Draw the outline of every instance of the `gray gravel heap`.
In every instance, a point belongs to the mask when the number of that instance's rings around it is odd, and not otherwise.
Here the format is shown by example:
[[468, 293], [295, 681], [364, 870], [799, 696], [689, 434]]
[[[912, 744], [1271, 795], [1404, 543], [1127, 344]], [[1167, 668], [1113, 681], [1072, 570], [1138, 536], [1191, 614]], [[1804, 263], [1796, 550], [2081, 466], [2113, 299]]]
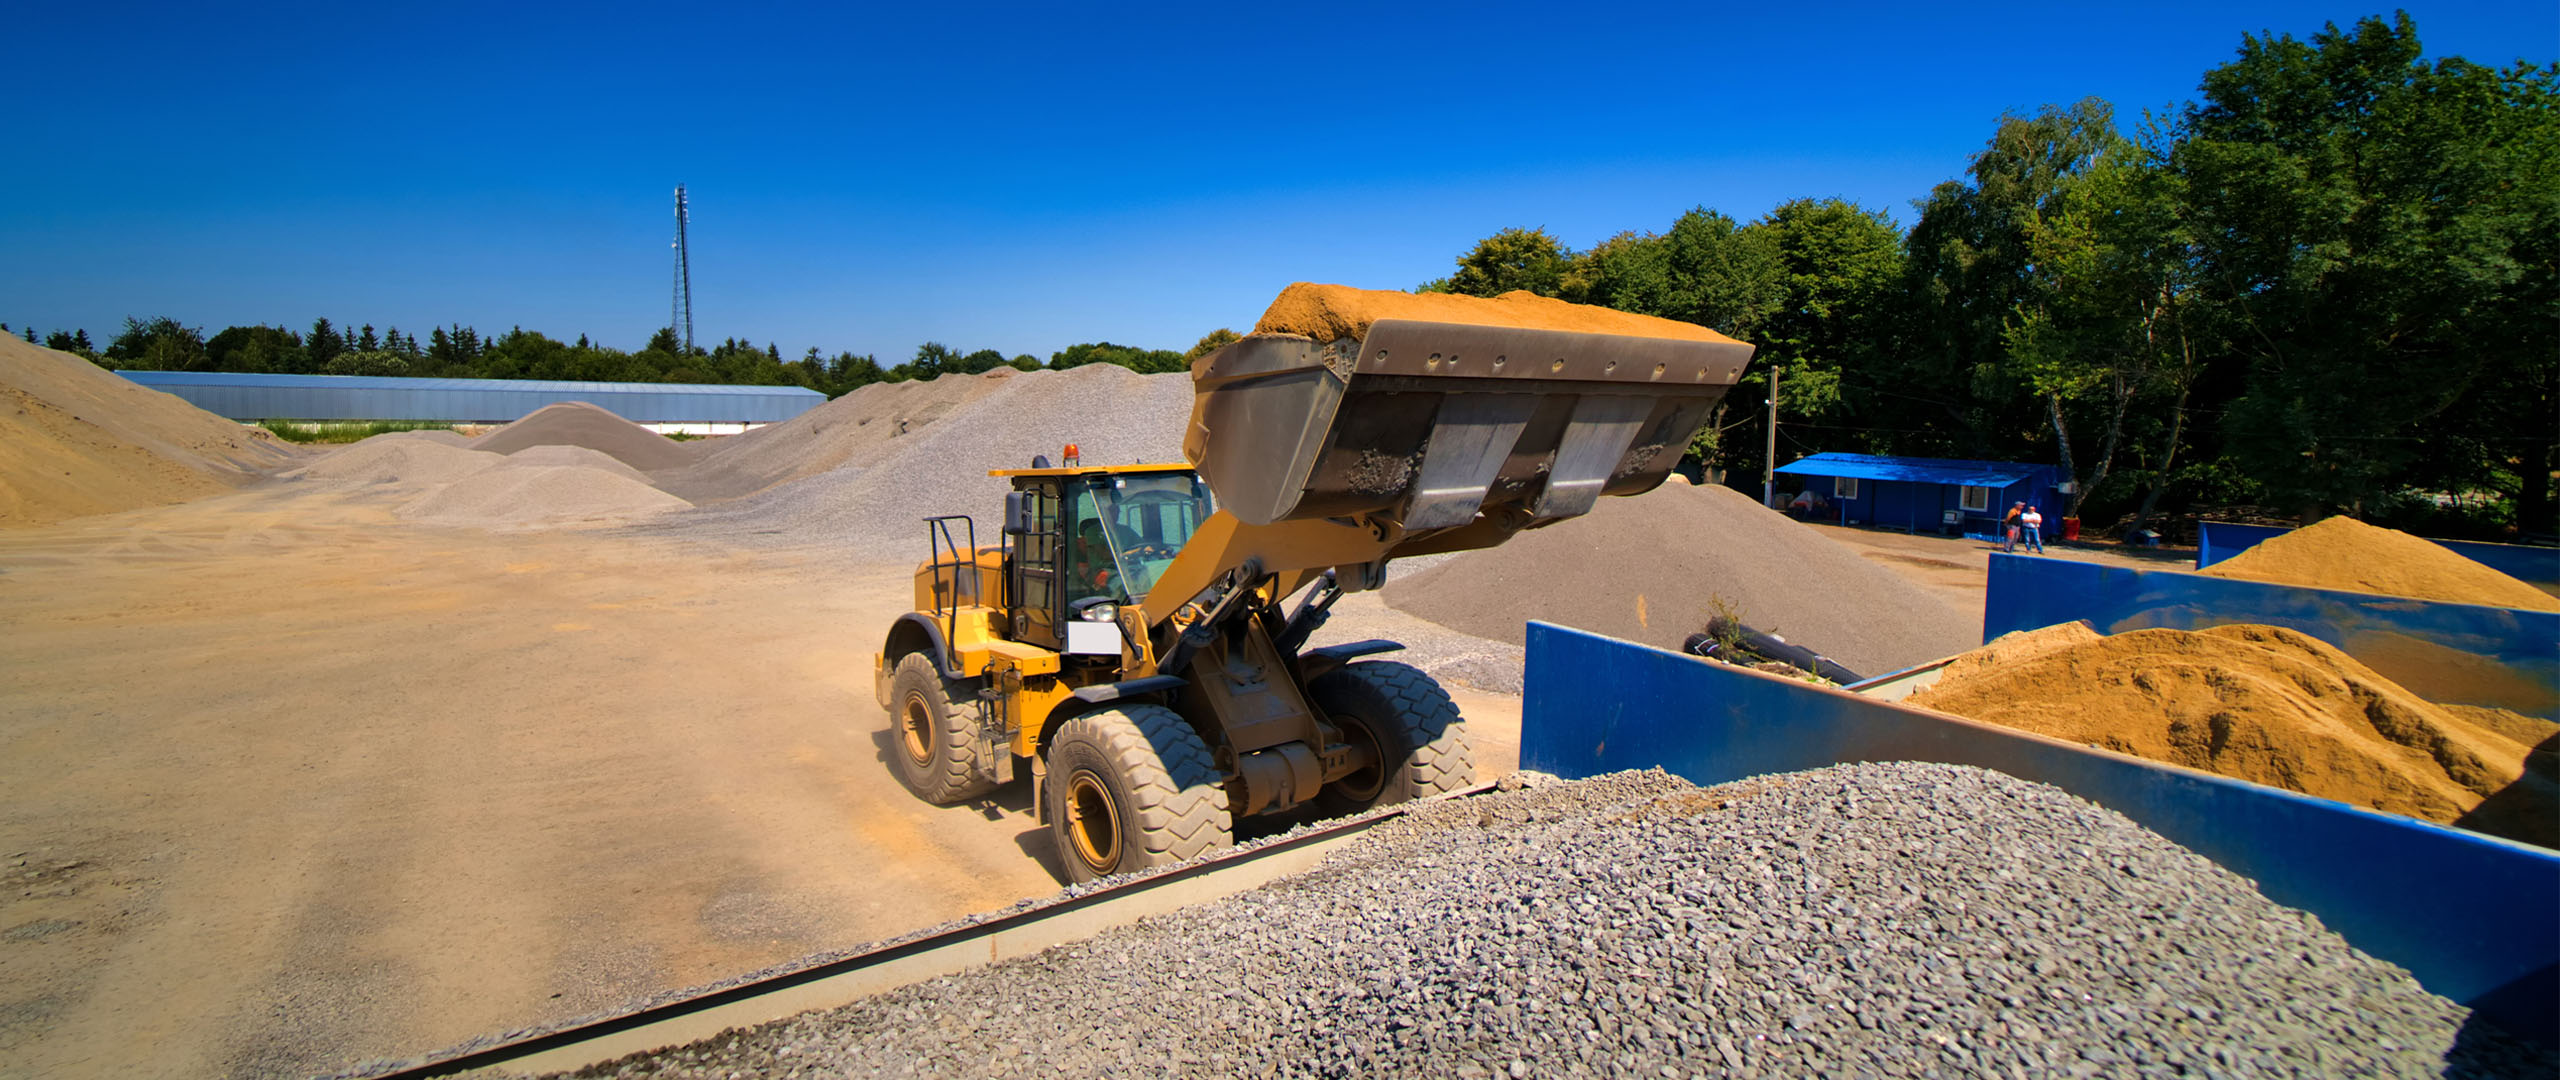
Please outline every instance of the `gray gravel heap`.
[[1446, 803], [1386, 825], [1319, 871], [1042, 954], [589, 1071], [610, 1076], [1972, 1076], [2549, 1075], [2559, 1063], [2420, 989], [2404, 971], [2354, 951], [2310, 916], [2273, 905], [2244, 880], [2108, 812], [2049, 787], [1962, 766], [1870, 763], [1696, 790], [1658, 773], [1621, 775]]
[[860, 561], [911, 565], [930, 557], [924, 517], [962, 513], [974, 517], [980, 544], [997, 543], [1007, 480], [988, 476], [989, 470], [1028, 468], [1037, 454], [1058, 462], [1064, 444], [1079, 443], [1085, 465], [1179, 462], [1193, 395], [1187, 374], [1141, 375], [1115, 365], [1099, 364], [1059, 371], [1023, 372], [906, 434], [878, 441], [834, 468], [733, 501], [665, 518], [661, 530], [707, 533], [729, 539], [817, 545], [843, 550]]

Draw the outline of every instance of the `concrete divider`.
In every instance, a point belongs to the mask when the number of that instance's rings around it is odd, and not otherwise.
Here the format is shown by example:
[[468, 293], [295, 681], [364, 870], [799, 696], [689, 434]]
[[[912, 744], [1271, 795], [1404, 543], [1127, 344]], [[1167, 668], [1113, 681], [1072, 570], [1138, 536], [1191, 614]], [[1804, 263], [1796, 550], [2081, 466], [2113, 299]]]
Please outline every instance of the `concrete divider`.
[[2407, 968], [2431, 991], [2467, 1005], [2519, 1036], [2560, 1046], [2560, 853], [2208, 774], [2096, 750], [1535, 621], [1528, 626], [1521, 766], [1572, 778], [1657, 766], [1700, 784], [1864, 761], [1924, 761], [1978, 766], [2053, 785], [2110, 809], [2254, 881], [2272, 900], [2310, 912], [2361, 950]]
[[1991, 555], [1983, 639], [2078, 620], [2108, 634], [2143, 628], [2198, 629], [2216, 625], [2251, 623], [2288, 627], [2326, 642], [2431, 701], [2498, 707], [2560, 721], [2560, 613], [2439, 602], [2221, 578], [2180, 571], [2150, 570], [1995, 553]]
[[[2435, 539], [2429, 541], [2520, 580], [2539, 585], [2560, 585], [2560, 548]], [[2200, 569], [2228, 559], [2268, 539], [2290, 532], [2292, 528], [2209, 521], [2199, 523], [2199, 547], [2196, 568]]]

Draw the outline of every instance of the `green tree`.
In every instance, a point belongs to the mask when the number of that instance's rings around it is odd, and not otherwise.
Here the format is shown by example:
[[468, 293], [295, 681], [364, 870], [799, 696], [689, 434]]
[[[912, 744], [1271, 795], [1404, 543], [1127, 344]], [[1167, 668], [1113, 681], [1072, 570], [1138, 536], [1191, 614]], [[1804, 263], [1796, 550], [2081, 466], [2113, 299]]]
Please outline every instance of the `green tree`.
[[2071, 436], [2071, 401], [2060, 384], [2039, 384], [2032, 368], [2013, 363], [2010, 327], [2048, 304], [2054, 284], [2052, 270], [2032, 258], [2030, 232], [2036, 222], [2063, 212], [2076, 178], [2109, 147], [2120, 142], [2108, 103], [2091, 97], [2066, 108], [2048, 105], [2031, 117], [2004, 115], [1985, 149], [1973, 156], [1965, 180], [1940, 183], [1920, 205], [1921, 214], [1908, 239], [1907, 311], [1902, 350], [1888, 380], [1928, 389], [1937, 449], [1966, 457], [2032, 456], [2042, 428], [2065, 474], [2079, 476]]
[[100, 358], [84, 328], [67, 332], [56, 331], [46, 335], [45, 346], [50, 349], [75, 354], [94, 361]]
[[2200, 279], [2228, 326], [2227, 340], [2247, 371], [2245, 389], [2227, 408], [2223, 436], [2234, 461], [2279, 503], [2315, 515], [2337, 506], [2370, 512], [2406, 491], [2457, 492], [2473, 486], [2502, 488], [2547, 528], [2552, 437], [2553, 328], [2560, 315], [2552, 284], [2552, 235], [2560, 220], [2560, 68], [2522, 64], [2500, 71], [2456, 58], [2424, 63], [2414, 22], [2404, 13], [2389, 21], [2368, 17], [2345, 31], [2332, 24], [2310, 39], [2246, 37], [2237, 58], [2205, 75], [2202, 101], [2187, 107], [2174, 157], [2199, 245]]
[[189, 371], [205, 369], [208, 357], [201, 329], [186, 327], [165, 315], [145, 321], [129, 317], [125, 320], [125, 331], [110, 343], [105, 355], [115, 366], [133, 370]]
[[398, 376], [408, 374], [407, 362], [395, 354], [377, 349], [370, 351], [354, 351], [344, 352], [332, 358], [324, 367], [322, 374], [360, 376]]
[[303, 346], [309, 362], [315, 369], [325, 369], [329, 362], [349, 348], [346, 340], [326, 318], [318, 318], [314, 323], [309, 333], [303, 337]]
[[874, 356], [841, 352], [831, 363], [831, 372], [834, 386], [841, 388], [828, 391], [834, 394], [840, 394], [884, 379], [886, 374]]
[[1682, 215], [1661, 235], [1619, 234], [1576, 259], [1570, 273], [1572, 300], [1695, 323], [1749, 342], [1782, 302], [1781, 269], [1771, 235], [1746, 229], [1722, 213], [1698, 207]]
[[2028, 258], [2047, 278], [2035, 302], [2014, 315], [2006, 334], [2012, 368], [2037, 393], [2086, 406], [2086, 414], [2103, 418], [2098, 461], [2065, 513], [2076, 513], [2108, 478], [2121, 450], [2132, 459], [2128, 477], [2143, 484], [2142, 500], [2126, 530], [2142, 528], [2172, 481], [2192, 431], [2187, 422], [2194, 393], [2217, 349], [2211, 312], [2197, 292], [2194, 234], [2185, 222], [2183, 184], [2165, 165], [2168, 144], [2162, 125], [2153, 123], [2140, 141], [2112, 139], [2082, 172], [2064, 179], [2065, 197], [2026, 224]]
[[898, 369], [906, 378], [919, 379], [931, 379], [948, 372], [957, 370], [962, 355], [955, 350], [938, 342], [928, 341], [919, 346], [913, 358]]
[[282, 327], [255, 326], [247, 327], [227, 327], [206, 343], [211, 370], [246, 372], [311, 373], [308, 358], [298, 337]]
[[1184, 356], [1186, 360], [1194, 360], [1228, 344], [1241, 340], [1241, 336], [1229, 328], [1221, 328], [1203, 336]]
[[1437, 287], [1426, 285], [1422, 291], [1443, 291], [1487, 298], [1520, 289], [1549, 297], [1560, 296], [1574, 254], [1545, 229], [1508, 228], [1480, 241], [1470, 252], [1458, 258], [1456, 272]]
[[[1881, 215], [1836, 198], [1790, 200], [1745, 228], [1729, 231], [1713, 221], [1703, 221], [1751, 273], [1725, 285], [1729, 308], [1748, 312], [1753, 325], [1735, 325], [1736, 335], [1756, 345], [1753, 361], [1728, 401], [1766, 402], [1772, 371], [1784, 371], [1778, 382], [1780, 424], [1819, 431], [1825, 448], [1875, 450], [1883, 447], [1849, 441], [1855, 403], [1865, 396], [1849, 392], [1850, 380], [1869, 374], [1886, 352], [1903, 261], [1901, 231]], [[1692, 444], [1692, 454], [1739, 477], [1755, 477], [1766, 445], [1766, 414], [1762, 409], [1725, 406]], [[1870, 410], [1888, 418], [1899, 411], [1898, 401]]]
[[1105, 342], [1074, 344], [1052, 355], [1049, 365], [1052, 369], [1062, 370], [1092, 363], [1111, 363], [1142, 373], [1166, 373], [1188, 370], [1188, 361], [1184, 354], [1166, 350], [1147, 350]]

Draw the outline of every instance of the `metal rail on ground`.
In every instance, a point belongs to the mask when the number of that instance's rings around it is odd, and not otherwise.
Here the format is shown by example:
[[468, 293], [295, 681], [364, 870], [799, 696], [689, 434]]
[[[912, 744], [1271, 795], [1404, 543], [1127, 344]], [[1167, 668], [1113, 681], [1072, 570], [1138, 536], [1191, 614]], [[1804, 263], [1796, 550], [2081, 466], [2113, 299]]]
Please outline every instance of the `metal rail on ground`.
[[1425, 803], [1480, 794], [1494, 787], [1486, 784], [1299, 833], [976, 924], [600, 1020], [362, 1076], [366, 1080], [422, 1080], [488, 1069], [520, 1075], [567, 1071], [816, 1010], [836, 1007], [924, 980], [1035, 953], [1144, 918], [1233, 895], [1313, 867], [1372, 828]]

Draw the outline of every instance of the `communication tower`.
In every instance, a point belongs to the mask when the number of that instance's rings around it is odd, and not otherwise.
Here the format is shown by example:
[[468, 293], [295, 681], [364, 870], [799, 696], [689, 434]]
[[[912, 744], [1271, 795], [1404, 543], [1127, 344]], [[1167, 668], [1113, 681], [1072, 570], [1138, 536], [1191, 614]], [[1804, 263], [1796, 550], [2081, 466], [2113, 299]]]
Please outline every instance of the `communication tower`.
[[676, 230], [673, 248], [675, 253], [672, 328], [681, 335], [682, 343], [687, 355], [693, 351], [693, 340], [687, 236], [689, 217], [686, 189], [681, 184], [674, 189]]

